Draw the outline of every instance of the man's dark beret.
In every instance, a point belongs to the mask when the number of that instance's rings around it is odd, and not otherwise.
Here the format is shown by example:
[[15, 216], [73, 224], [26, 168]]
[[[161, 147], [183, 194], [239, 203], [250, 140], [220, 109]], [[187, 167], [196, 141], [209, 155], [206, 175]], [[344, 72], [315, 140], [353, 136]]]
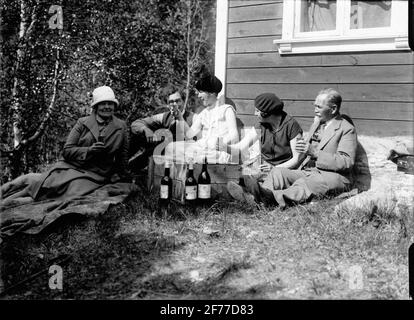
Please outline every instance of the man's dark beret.
[[262, 112], [270, 114], [276, 114], [280, 113], [283, 109], [284, 104], [275, 94], [271, 93], [263, 93], [256, 97], [255, 102], [255, 107]]
[[220, 80], [216, 77], [212, 75], [209, 75], [202, 78], [196, 82], [195, 87], [198, 91], [203, 91], [211, 93], [214, 93], [218, 94], [222, 89], [222, 84]]

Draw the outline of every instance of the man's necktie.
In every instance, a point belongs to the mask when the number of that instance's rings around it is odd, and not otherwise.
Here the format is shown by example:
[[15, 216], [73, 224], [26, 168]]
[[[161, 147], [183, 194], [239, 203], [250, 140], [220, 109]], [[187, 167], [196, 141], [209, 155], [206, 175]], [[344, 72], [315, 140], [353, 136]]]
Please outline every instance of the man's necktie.
[[326, 126], [325, 122], [323, 125], [322, 123], [314, 133], [311, 140], [312, 141], [319, 143], [321, 139], [321, 137]]

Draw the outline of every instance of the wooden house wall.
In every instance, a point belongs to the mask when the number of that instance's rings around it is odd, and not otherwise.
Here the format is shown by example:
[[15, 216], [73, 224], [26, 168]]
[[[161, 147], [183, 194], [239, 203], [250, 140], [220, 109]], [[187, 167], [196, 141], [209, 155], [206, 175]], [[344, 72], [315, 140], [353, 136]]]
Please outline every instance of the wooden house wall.
[[254, 123], [254, 99], [258, 94], [271, 91], [285, 101], [285, 111], [297, 118], [306, 132], [313, 120], [313, 102], [319, 90], [329, 87], [337, 89], [343, 97], [341, 112], [347, 114], [354, 120], [358, 134], [381, 136], [413, 135], [414, 103], [414, 54], [410, 51], [348, 53], [305, 54], [281, 56], [272, 40], [281, 38], [282, 28], [283, 0], [229, 0], [229, 8], [226, 80], [226, 96], [235, 102], [239, 118], [246, 123]]

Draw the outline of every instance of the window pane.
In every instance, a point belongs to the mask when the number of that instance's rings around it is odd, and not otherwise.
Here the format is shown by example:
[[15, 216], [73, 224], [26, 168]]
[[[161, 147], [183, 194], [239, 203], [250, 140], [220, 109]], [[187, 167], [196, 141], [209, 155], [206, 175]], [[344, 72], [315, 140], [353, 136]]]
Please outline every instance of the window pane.
[[336, 14], [337, 0], [301, 0], [301, 16], [300, 31], [303, 32], [319, 31], [334, 30], [336, 29]]
[[350, 14], [351, 21], [350, 25], [352, 29], [373, 28], [380, 27], [387, 27], [391, 26], [391, 0], [379, 1], [359, 1], [353, 0], [351, 3], [351, 16]]

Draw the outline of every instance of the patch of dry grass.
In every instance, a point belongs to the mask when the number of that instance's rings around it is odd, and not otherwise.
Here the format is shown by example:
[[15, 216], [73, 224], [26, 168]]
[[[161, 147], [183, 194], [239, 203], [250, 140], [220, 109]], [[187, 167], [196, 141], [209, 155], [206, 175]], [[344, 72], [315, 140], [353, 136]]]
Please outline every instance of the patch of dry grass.
[[[64, 287], [62, 292], [50, 291], [47, 273], [9, 293], [5, 299], [251, 299], [408, 299], [407, 253], [410, 242], [414, 236], [414, 222], [412, 208], [385, 208], [373, 206], [360, 211], [349, 212], [334, 210], [339, 200], [325, 199], [285, 210], [248, 208], [235, 202], [225, 201], [198, 208], [194, 211], [177, 204], [172, 204], [168, 216], [160, 216], [154, 195], [148, 197], [134, 196], [124, 204], [113, 207], [100, 219], [65, 223], [38, 237], [19, 237], [2, 244], [2, 274], [6, 287], [50, 265], [52, 259], [64, 253], [72, 258], [64, 267]], [[362, 268], [363, 287], [359, 289], [349, 288], [349, 271], [354, 265]]]

